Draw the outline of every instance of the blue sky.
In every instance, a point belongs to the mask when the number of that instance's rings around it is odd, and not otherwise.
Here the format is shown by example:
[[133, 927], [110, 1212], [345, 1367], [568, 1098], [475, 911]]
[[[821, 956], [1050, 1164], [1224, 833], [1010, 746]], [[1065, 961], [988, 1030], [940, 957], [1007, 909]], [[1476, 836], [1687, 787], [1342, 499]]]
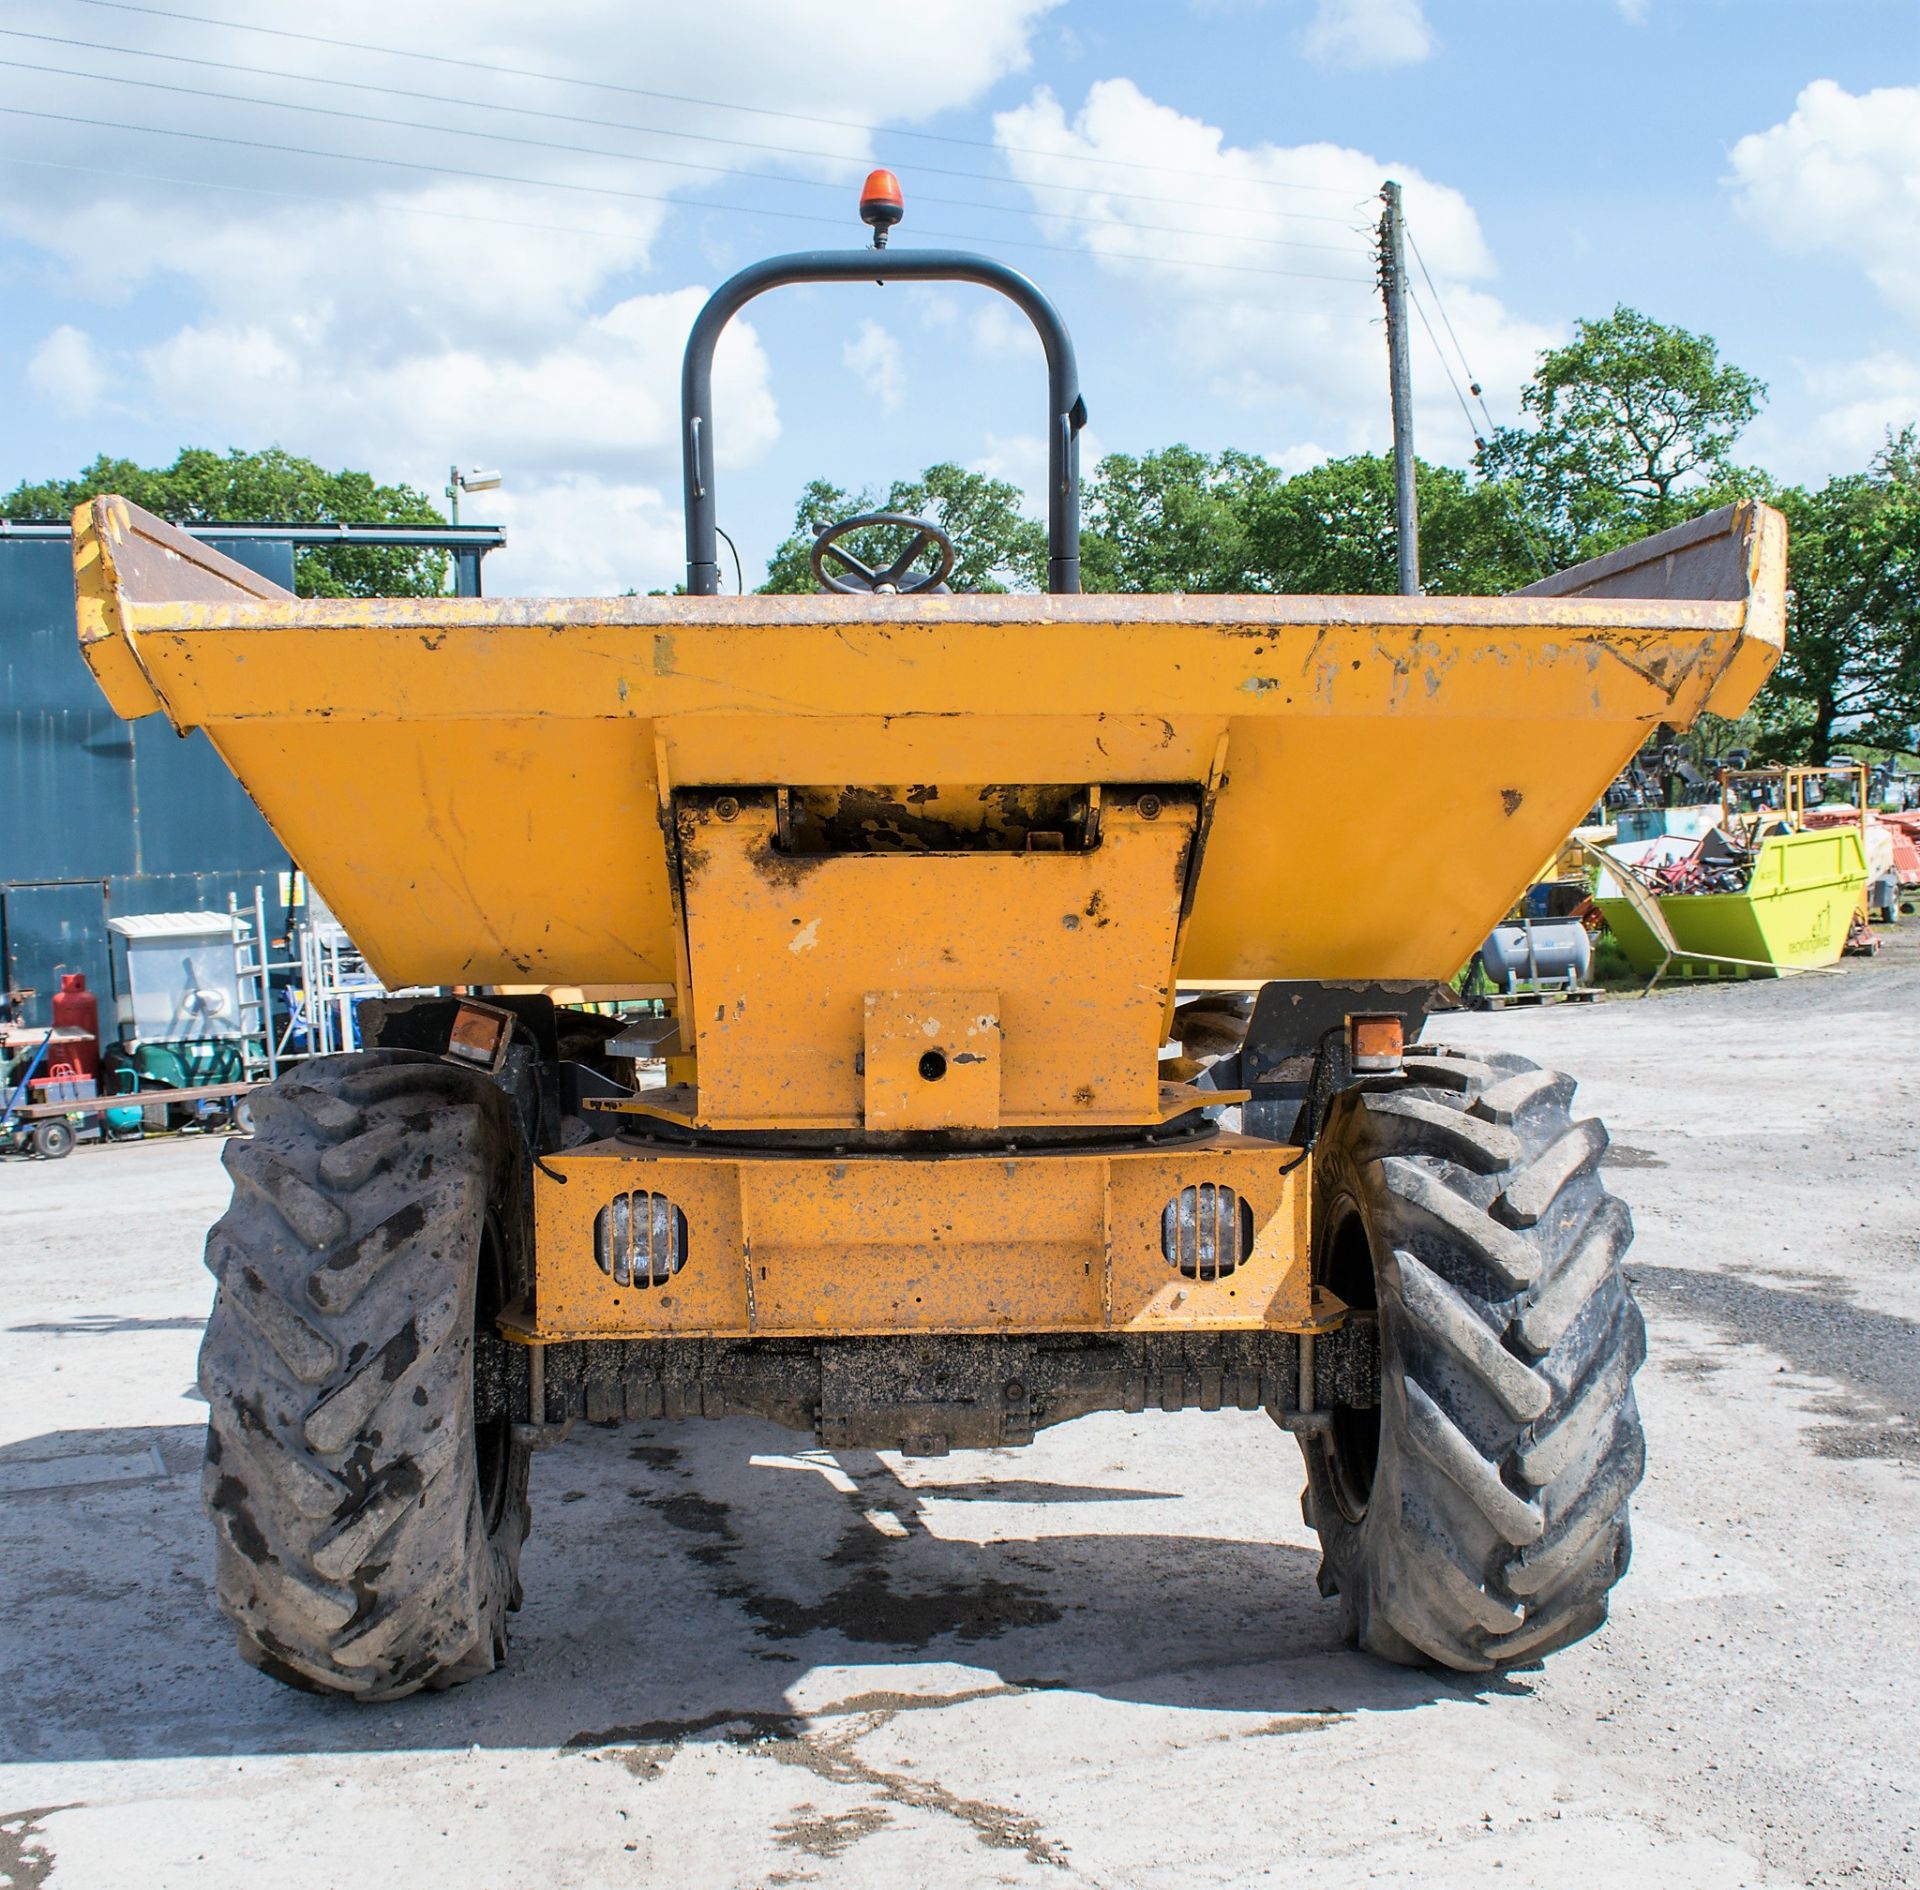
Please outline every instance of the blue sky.
[[[1864, 464], [1888, 426], [1920, 418], [1920, 14], [1910, 0], [1074, 0], [712, 0], [709, 5], [326, 0], [101, 5], [101, 0], [12, 0], [0, 14], [0, 331], [9, 375], [0, 480], [70, 472], [102, 450], [162, 462], [184, 444], [282, 447], [440, 490], [449, 459], [501, 467], [506, 486], [468, 505], [509, 526], [490, 587], [525, 592], [611, 591], [671, 583], [678, 573], [677, 364], [701, 297], [729, 271], [775, 250], [862, 241], [852, 202], [868, 163], [890, 163], [909, 195], [899, 244], [953, 243], [1001, 255], [1046, 287], [1076, 334], [1095, 450], [1241, 446], [1295, 467], [1385, 441], [1384, 346], [1366, 246], [1380, 180], [1399, 176], [1432, 285], [1415, 284], [1449, 354], [1448, 321], [1502, 422], [1537, 351], [1619, 301], [1708, 333], [1773, 391], [1742, 451], [1781, 476], [1811, 480]], [[980, 291], [794, 291], [756, 304], [723, 353], [718, 390], [721, 512], [755, 575], [809, 476], [876, 485], [945, 457], [1037, 484], [1045, 408], [1037, 345]], [[1435, 348], [1415, 325], [1421, 450], [1461, 462], [1472, 441]]]

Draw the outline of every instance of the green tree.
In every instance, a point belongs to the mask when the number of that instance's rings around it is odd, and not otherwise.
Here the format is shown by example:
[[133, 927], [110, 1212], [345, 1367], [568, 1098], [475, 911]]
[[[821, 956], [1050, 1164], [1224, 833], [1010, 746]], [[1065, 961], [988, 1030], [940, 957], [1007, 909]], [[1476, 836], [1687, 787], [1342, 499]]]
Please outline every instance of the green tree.
[[1789, 610], [1785, 653], [1759, 704], [1771, 750], [1820, 763], [1828, 759], [1839, 734], [1895, 751], [1906, 747], [1920, 715], [1920, 444], [1912, 427], [1890, 438], [1867, 472], [1834, 477], [1816, 491], [1789, 490], [1775, 495], [1790, 521]]
[[[1359, 455], [1324, 463], [1290, 478], [1260, 457], [1231, 451], [1211, 456], [1183, 444], [1137, 457], [1115, 454], [1103, 459], [1088, 488], [1082, 570], [1088, 590], [1131, 592], [1381, 594], [1397, 586], [1393, 464], [1387, 455]], [[1417, 471], [1423, 582], [1430, 590], [1460, 593], [1503, 592], [1546, 573], [1516, 493], [1492, 482], [1474, 482], [1458, 470], [1419, 463]]]
[[1716, 502], [1738, 472], [1730, 457], [1732, 445], [1765, 401], [1765, 385], [1721, 358], [1712, 338], [1661, 323], [1621, 304], [1608, 317], [1579, 322], [1572, 342], [1543, 354], [1521, 397], [1530, 425], [1499, 429], [1478, 451], [1478, 468], [1486, 478], [1513, 482], [1552, 537], [1555, 559], [1567, 563], [1677, 523]]
[[[808, 481], [796, 506], [792, 533], [779, 544], [770, 560], [766, 579], [757, 589], [762, 593], [814, 593], [821, 587], [810, 569], [810, 553], [818, 532], [834, 521], [879, 509], [871, 490], [864, 489], [855, 495], [821, 478]], [[849, 549], [862, 556], [861, 541], [849, 539]]]
[[1229, 593], [1270, 587], [1253, 582], [1248, 528], [1255, 493], [1283, 476], [1259, 457], [1230, 451], [1214, 457], [1182, 443], [1137, 457], [1117, 453], [1104, 456], [1087, 485], [1083, 505], [1082, 574], [1086, 590], [1119, 593]]
[[[404, 485], [382, 485], [368, 473], [350, 470], [329, 472], [313, 461], [274, 448], [256, 453], [185, 448], [169, 468], [145, 468], [104, 454], [74, 478], [23, 483], [0, 500], [0, 517], [66, 520], [81, 501], [112, 493], [176, 524], [257, 522], [445, 525], [445, 518], [424, 493]], [[436, 595], [445, 588], [449, 559], [437, 551], [378, 547], [301, 547], [295, 555], [296, 592], [309, 596]]]
[[[1305, 594], [1390, 594], [1398, 588], [1394, 464], [1388, 455], [1359, 455], [1323, 463], [1288, 479], [1276, 477], [1249, 487], [1248, 562], [1258, 589]], [[1457, 469], [1416, 462], [1422, 586], [1430, 592], [1457, 594], [1501, 594], [1545, 574], [1542, 555], [1518, 494], [1500, 483], [1471, 480]]]
[[[957, 562], [947, 581], [955, 591], [1037, 590], [1044, 587], [1047, 555], [1046, 527], [1021, 512], [1022, 490], [1011, 483], [944, 462], [928, 467], [917, 479], [895, 480], [882, 502], [868, 489], [852, 494], [824, 480], [809, 481], [796, 505], [794, 530], [775, 550], [761, 592], [812, 593], [819, 588], [810, 566], [810, 554], [819, 530], [831, 522], [873, 511], [890, 511], [926, 519], [941, 527], [954, 541]], [[842, 542], [869, 564], [886, 563], [906, 546], [901, 532], [873, 527]]]

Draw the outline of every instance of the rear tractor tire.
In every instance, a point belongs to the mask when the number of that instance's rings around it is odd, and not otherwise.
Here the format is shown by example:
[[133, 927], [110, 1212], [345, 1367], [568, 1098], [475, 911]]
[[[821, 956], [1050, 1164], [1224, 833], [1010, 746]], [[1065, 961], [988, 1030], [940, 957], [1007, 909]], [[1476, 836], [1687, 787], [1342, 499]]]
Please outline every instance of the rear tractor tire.
[[1376, 1313], [1381, 1351], [1380, 1405], [1333, 1409], [1330, 1429], [1302, 1434], [1309, 1478], [1304, 1507], [1323, 1544], [1322, 1592], [1340, 1597], [1349, 1638], [1387, 1660], [1478, 1672], [1532, 1661], [1599, 1628], [1630, 1556], [1628, 1498], [1644, 1470], [1644, 1444], [1631, 1380], [1645, 1356], [1644, 1324], [1620, 1266], [1633, 1229], [1626, 1205], [1605, 1190], [1597, 1170], [1608, 1140], [1599, 1122], [1571, 1118], [1572, 1080], [1516, 1057], [1424, 1048], [1406, 1058], [1402, 1079], [1348, 1090], [1336, 1099], [1315, 1149], [1315, 1277], [1352, 1306]]
[[504, 1658], [506, 1612], [518, 1603], [518, 1555], [528, 1527], [526, 1447], [506, 1420], [475, 1426], [474, 1339], [516, 1289], [524, 1194], [520, 1149], [506, 1096], [485, 1079], [413, 1052], [382, 1051], [316, 1059], [252, 1094], [254, 1133], [225, 1145], [233, 1201], [208, 1235], [206, 1261], [220, 1285], [200, 1356], [200, 1386], [210, 1404], [204, 1495], [217, 1540], [217, 1594], [248, 1662], [288, 1685], [376, 1702], [481, 1676]]

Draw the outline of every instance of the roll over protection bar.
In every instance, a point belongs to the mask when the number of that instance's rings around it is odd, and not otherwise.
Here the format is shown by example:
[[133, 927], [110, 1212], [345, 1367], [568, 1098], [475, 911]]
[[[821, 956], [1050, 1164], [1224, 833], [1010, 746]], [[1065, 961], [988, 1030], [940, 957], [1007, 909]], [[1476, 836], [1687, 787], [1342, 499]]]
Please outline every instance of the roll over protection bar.
[[682, 364], [682, 441], [689, 594], [715, 595], [719, 584], [712, 414], [712, 365], [715, 345], [730, 319], [749, 301], [774, 287], [817, 282], [911, 280], [964, 281], [996, 290], [1023, 310], [1040, 336], [1048, 366], [1048, 591], [1076, 594], [1079, 590], [1079, 433], [1087, 421], [1071, 339], [1057, 311], [1041, 290], [1023, 274], [989, 258], [959, 251], [888, 250], [801, 252], [767, 259], [738, 272], [713, 293], [692, 326]]

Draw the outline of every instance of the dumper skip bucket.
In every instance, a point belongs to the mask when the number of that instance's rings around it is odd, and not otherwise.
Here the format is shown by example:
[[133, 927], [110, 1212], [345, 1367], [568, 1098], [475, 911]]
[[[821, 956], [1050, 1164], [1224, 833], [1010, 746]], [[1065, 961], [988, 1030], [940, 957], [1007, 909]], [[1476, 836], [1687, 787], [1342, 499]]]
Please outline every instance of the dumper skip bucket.
[[[1777, 660], [1783, 634], [1785, 527], [1757, 503], [1722, 510], [1506, 598], [1015, 595], [298, 599], [119, 498], [102, 498], [75, 514], [75, 557], [82, 649], [115, 709], [205, 732], [388, 984], [548, 983], [644, 992], [686, 984], [666, 816], [677, 794], [758, 784], [783, 791], [901, 784], [1193, 790], [1201, 802], [1192, 847], [1169, 862], [1183, 877], [1177, 972], [1187, 982], [1450, 977], [1654, 726], [1742, 712]], [[1074, 936], [1096, 951], [1100, 915], [1080, 915]]]

